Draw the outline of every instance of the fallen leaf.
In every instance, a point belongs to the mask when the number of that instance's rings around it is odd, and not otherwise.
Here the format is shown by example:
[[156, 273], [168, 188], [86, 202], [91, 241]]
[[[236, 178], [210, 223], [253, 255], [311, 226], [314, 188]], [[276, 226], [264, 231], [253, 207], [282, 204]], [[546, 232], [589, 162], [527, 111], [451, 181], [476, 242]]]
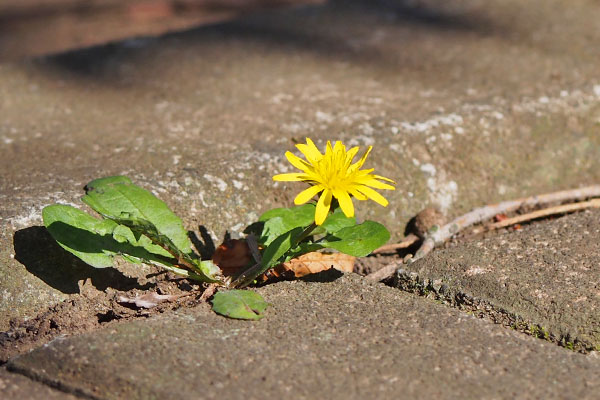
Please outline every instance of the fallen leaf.
[[175, 300], [187, 294], [171, 295], [162, 295], [152, 292], [140, 296], [134, 297], [123, 296], [123, 295], [118, 296], [117, 300], [119, 303], [123, 303], [134, 304], [138, 308], [145, 308], [147, 309], [155, 307], [159, 304], [164, 302], [171, 301]]
[[253, 259], [253, 257], [248, 245], [245, 240], [232, 239], [226, 241], [219, 246], [218, 247], [213, 255], [212, 260], [222, 271], [224, 276], [232, 276], [237, 274], [241, 268], [248, 266]]
[[278, 265], [264, 274], [262, 278], [263, 282], [275, 277], [302, 277], [307, 275], [317, 273], [332, 268], [345, 272], [352, 272], [353, 270], [356, 257], [341, 253], [332, 253], [310, 252], [299, 257]]
[[270, 304], [265, 301], [260, 294], [249, 290], [232, 290], [224, 292], [218, 292], [213, 298], [213, 311], [219, 314], [230, 318], [252, 320], [257, 320], [262, 318], [266, 309]]

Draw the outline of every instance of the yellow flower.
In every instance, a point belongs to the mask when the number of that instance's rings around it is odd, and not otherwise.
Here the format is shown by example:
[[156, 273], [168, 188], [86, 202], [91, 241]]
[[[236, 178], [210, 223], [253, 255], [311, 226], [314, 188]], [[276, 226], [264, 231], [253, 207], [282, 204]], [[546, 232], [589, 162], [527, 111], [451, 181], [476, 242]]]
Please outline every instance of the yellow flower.
[[347, 151], [345, 146], [337, 140], [333, 148], [329, 140], [324, 154], [322, 154], [311, 140], [307, 137], [306, 144], [295, 145], [306, 158], [306, 162], [289, 151], [285, 154], [288, 161], [303, 172], [280, 174], [273, 176], [274, 181], [305, 181], [312, 185], [297, 195], [294, 201], [296, 205], [304, 204], [310, 200], [316, 195], [322, 192], [316, 206], [315, 217], [315, 224], [320, 225], [325, 221], [330, 209], [332, 197], [336, 198], [344, 214], [348, 217], [354, 217], [354, 207], [350, 195], [360, 200], [370, 199], [383, 206], [387, 206], [388, 202], [383, 196], [371, 188], [395, 190], [393, 186], [380, 182], [380, 180], [396, 183], [388, 178], [372, 174], [374, 169], [360, 170], [372, 148], [371, 145], [360, 159], [352, 165], [353, 160], [359, 149], [358, 147], [354, 147]]

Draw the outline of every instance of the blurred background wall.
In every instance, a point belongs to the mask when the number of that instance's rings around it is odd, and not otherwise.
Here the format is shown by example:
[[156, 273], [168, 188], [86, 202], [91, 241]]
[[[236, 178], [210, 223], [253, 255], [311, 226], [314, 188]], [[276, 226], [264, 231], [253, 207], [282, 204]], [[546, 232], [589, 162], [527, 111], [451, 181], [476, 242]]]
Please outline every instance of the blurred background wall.
[[209, 24], [225, 20], [261, 9], [319, 3], [324, 0], [1, 0], [0, 5], [0, 61], [55, 53], [132, 37], [154, 35], [204, 24]]

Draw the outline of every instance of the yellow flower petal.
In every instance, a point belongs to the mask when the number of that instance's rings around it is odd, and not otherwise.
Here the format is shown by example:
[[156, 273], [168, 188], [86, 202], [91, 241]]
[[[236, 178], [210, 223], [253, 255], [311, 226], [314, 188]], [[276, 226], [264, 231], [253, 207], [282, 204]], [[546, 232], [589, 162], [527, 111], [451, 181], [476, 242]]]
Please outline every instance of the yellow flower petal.
[[309, 163], [313, 164], [320, 160], [323, 156], [313, 142], [313, 141], [307, 138], [307, 144], [297, 144], [296, 146], [301, 153], [305, 156]]
[[333, 196], [337, 199], [342, 210], [346, 217], [350, 218], [354, 216], [354, 207], [351, 199], [347, 191], [343, 190], [333, 190]]
[[323, 184], [324, 180], [322, 176], [317, 172], [319, 171], [309, 170], [311, 171], [307, 171], [305, 175], [306, 177], [305, 181], [306, 181], [312, 184]]
[[344, 154], [346, 153], [346, 149], [342, 142], [340, 141], [336, 141], [334, 145], [333, 150], [334, 153], [338, 153], [343, 152]]
[[355, 188], [370, 199], [385, 207], [386, 206], [388, 205], [388, 201], [380, 194], [374, 190], [366, 186], [362, 185], [357, 185]]
[[368, 200], [368, 197], [359, 192], [355, 189], [352, 187], [350, 188], [349, 188], [348, 192], [357, 199], [362, 201], [367, 200]]
[[286, 173], [284, 174], [280, 174], [273, 176], [273, 180], [278, 181], [305, 181], [308, 176], [308, 175], [301, 173]]
[[391, 179], [381, 176], [377, 175], [373, 175], [374, 178], [387, 181], [395, 184], [397, 183]]
[[307, 189], [304, 190], [298, 194], [294, 200], [294, 203], [297, 205], [303, 204], [307, 202], [313, 198], [313, 197], [324, 189], [321, 185], [315, 185], [317, 186], [312, 186]]
[[311, 168], [309, 164], [305, 161], [288, 151], [285, 154], [285, 155], [289, 162], [295, 167], [305, 172]]
[[366, 160], [367, 156], [368, 156], [372, 149], [372, 146], [369, 146], [369, 147], [365, 153], [361, 158], [361, 159], [354, 164], [350, 166], [350, 169], [353, 170], [358, 170], [363, 165]]
[[333, 149], [330, 141], [327, 141], [325, 153], [325, 157], [328, 157], [330, 160], [331, 158], [333, 153]]
[[307, 145], [311, 150], [311, 152], [315, 152], [321, 156], [322, 158], [322, 155], [315, 144], [314, 143], [310, 138], [306, 138]]
[[325, 220], [328, 214], [331, 205], [332, 193], [330, 189], [325, 189], [318, 201], [316, 208], [315, 215], [315, 221], [316, 225], [321, 225]]
[[377, 189], [394, 190], [395, 190], [395, 187], [378, 181], [371, 176], [370, 176], [358, 179], [355, 180], [356, 183], [373, 187]]
[[300, 170], [300, 172], [274, 175], [273, 179], [277, 181], [303, 181], [309, 183], [310, 187], [300, 192], [293, 201], [297, 204], [304, 204], [321, 192], [315, 212], [315, 223], [320, 225], [324, 222], [331, 208], [332, 196], [337, 199], [340, 207], [346, 216], [351, 217], [355, 213], [352, 197], [362, 201], [370, 199], [386, 207], [388, 202], [384, 197], [373, 189], [395, 190], [392, 180], [372, 173], [374, 169], [361, 169], [372, 149], [371, 145], [358, 161], [353, 163], [354, 158], [358, 154], [359, 148], [353, 147], [349, 149], [340, 141], [327, 141], [324, 152], [322, 154], [311, 139], [307, 138], [305, 144], [300, 144], [296, 146], [305, 159], [296, 156], [290, 152], [286, 152], [286, 157], [292, 165]]
[[370, 168], [372, 169], [360, 170], [355, 172], [355, 176], [358, 177], [362, 177], [370, 175], [374, 170], [374, 168]]
[[348, 151], [346, 155], [346, 170], [351, 163], [354, 157], [355, 157], [359, 150], [359, 148], [357, 145], [349, 150]]

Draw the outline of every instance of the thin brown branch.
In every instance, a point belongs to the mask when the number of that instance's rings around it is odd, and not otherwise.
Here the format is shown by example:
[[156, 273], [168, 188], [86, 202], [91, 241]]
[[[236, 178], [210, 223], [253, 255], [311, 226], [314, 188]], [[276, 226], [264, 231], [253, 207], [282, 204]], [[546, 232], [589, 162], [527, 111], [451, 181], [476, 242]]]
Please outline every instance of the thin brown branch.
[[[537, 206], [555, 202], [574, 201], [596, 197], [600, 197], [600, 184], [587, 187], [550, 193], [541, 195], [527, 197], [484, 206], [473, 210], [455, 219], [427, 236], [414, 256], [408, 263], [414, 262], [424, 257], [436, 247], [444, 243], [457, 233], [470, 226], [490, 219], [497, 214], [513, 212], [524, 206]], [[387, 279], [393, 275], [397, 268], [396, 266], [389, 275], [378, 279], [379, 280]]]
[[488, 230], [500, 229], [509, 226], [523, 222], [558, 214], [562, 214], [584, 209], [589, 208], [600, 208], [600, 199], [592, 199], [592, 200], [583, 202], [573, 203], [557, 206], [547, 208], [503, 220], [488, 226]]
[[374, 250], [371, 254], [392, 253], [397, 250], [407, 248], [414, 244], [419, 240], [418, 236], [412, 234], [408, 234], [402, 241], [398, 243], [384, 245]]
[[387, 265], [380, 269], [365, 276], [365, 278], [369, 280], [378, 282], [392, 277], [396, 270], [403, 264], [401, 260]]

